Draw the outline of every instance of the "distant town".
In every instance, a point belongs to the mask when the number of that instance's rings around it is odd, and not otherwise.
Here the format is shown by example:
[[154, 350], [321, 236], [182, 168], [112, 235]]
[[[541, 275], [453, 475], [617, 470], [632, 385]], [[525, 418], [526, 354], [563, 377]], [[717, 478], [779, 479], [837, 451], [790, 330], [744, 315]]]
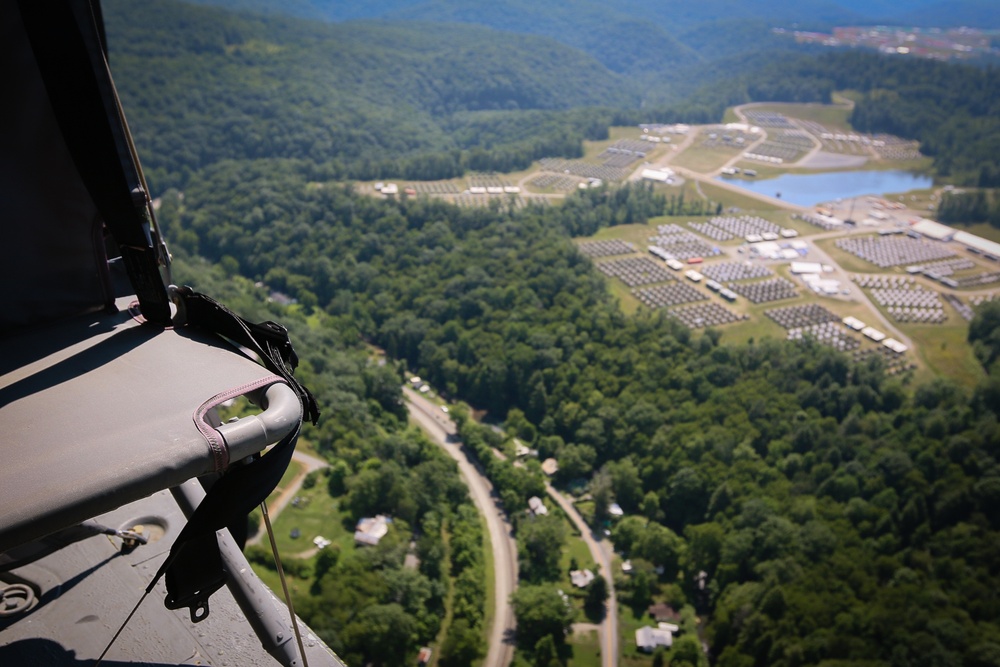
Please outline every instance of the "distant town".
[[952, 29], [887, 26], [847, 26], [834, 28], [831, 33], [812, 32], [775, 28], [774, 33], [790, 35], [799, 43], [811, 43], [834, 47], [840, 46], [875, 49], [882, 53], [906, 55], [937, 60], [970, 59], [992, 55], [1000, 55], [1000, 48], [996, 48], [1000, 32], [961, 27]]

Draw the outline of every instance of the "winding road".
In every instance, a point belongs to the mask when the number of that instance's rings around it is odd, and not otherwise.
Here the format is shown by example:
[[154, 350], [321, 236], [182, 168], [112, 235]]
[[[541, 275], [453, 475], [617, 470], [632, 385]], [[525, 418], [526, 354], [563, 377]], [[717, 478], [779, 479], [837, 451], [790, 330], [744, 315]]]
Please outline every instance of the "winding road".
[[489, 481], [463, 451], [461, 443], [457, 439], [455, 425], [439, 407], [408, 387], [404, 387], [407, 408], [412, 419], [458, 463], [459, 471], [469, 490], [477, 509], [486, 521], [493, 554], [495, 582], [493, 625], [489, 633], [488, 651], [482, 667], [506, 667], [513, 661], [515, 621], [510, 599], [517, 582], [517, 554], [515, 542], [511, 534], [512, 529]]

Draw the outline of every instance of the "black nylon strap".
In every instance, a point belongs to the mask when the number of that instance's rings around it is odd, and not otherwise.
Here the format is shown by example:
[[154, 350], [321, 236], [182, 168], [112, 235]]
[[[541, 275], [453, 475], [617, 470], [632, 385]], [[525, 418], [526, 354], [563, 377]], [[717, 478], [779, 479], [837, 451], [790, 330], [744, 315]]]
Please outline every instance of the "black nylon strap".
[[[160, 576], [165, 574], [168, 593], [165, 603], [168, 608], [189, 607], [193, 623], [202, 620], [208, 613], [208, 598], [225, 581], [215, 531], [245, 520], [250, 511], [261, 503], [278, 484], [290, 461], [301, 427], [301, 421], [293, 431], [265, 454], [244, 465], [231, 468], [213, 484], [178, 536], [166, 560], [147, 590], [151, 590]], [[248, 322], [217, 301], [188, 287], [175, 289], [179, 310], [188, 325], [202, 328], [227, 338], [257, 354], [264, 366], [284, 379], [299, 397], [303, 412], [315, 423], [320, 415], [313, 395], [291, 375], [298, 361], [285, 327], [273, 322], [255, 324]]]
[[299, 362], [285, 327], [272, 321], [254, 324], [237, 315], [228, 308], [214, 299], [185, 286], [177, 288], [175, 292], [180, 298], [183, 317], [188, 325], [202, 328], [223, 336], [256, 353], [267, 368], [284, 379], [299, 396], [303, 404], [305, 416], [315, 425], [319, 418], [318, 406], [313, 396], [292, 374]]
[[147, 591], [151, 591], [160, 577], [166, 574], [167, 595], [165, 606], [172, 609], [187, 607], [191, 609], [192, 622], [203, 620], [208, 612], [208, 598], [226, 581], [215, 532], [238, 520], [245, 520], [250, 511], [264, 501], [281, 480], [291, 458], [300, 431], [299, 426], [265, 454], [245, 465], [234, 468], [219, 478], [210, 489], [179, 534], [162, 566], [148, 586]]
[[[105, 223], [121, 248], [124, 262], [144, 316], [149, 321], [163, 325], [170, 322], [169, 300], [158, 269], [158, 252], [150, 237], [145, 210], [145, 193], [138, 192], [142, 201], [134, 201], [132, 192], [140, 183], [135, 165], [121, 156], [128, 155], [123, 127], [113, 96], [113, 86], [101, 52], [101, 37], [97, 30], [90, 3], [85, 0], [73, 2], [39, 2], [35, 0], [18, 0], [18, 7], [61, 132], [78, 172]], [[82, 30], [92, 31], [91, 41], [99, 53], [92, 53]], [[79, 15], [87, 16], [89, 20], [78, 19]]]

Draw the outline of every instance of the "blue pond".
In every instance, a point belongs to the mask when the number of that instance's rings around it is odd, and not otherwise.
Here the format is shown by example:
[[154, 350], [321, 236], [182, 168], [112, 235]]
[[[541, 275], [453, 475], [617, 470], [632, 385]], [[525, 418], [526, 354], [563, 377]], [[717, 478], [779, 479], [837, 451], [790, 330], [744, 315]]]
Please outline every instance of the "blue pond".
[[780, 192], [782, 200], [802, 206], [809, 206], [842, 198], [851, 198], [866, 195], [879, 195], [928, 188], [933, 185], [933, 178], [904, 171], [869, 171], [823, 172], [819, 174], [786, 174], [770, 179], [749, 179], [721, 177], [717, 179], [757, 193], [773, 197]]

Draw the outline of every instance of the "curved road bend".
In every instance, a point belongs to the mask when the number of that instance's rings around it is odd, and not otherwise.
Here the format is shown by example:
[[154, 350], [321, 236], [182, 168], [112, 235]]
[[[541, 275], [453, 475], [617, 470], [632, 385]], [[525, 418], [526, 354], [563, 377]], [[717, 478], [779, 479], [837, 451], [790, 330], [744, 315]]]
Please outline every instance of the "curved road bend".
[[607, 583], [609, 596], [606, 605], [605, 617], [599, 625], [601, 640], [602, 667], [616, 667], [618, 663], [618, 638], [617, 603], [611, 565], [611, 558], [603, 544], [596, 539], [592, 530], [586, 524], [574, 505], [547, 482], [546, 489], [549, 496], [558, 503], [580, 532], [582, 538], [587, 545], [595, 562], [599, 565], [600, 573], [605, 579]]
[[408, 410], [414, 421], [458, 463], [459, 470], [479, 511], [486, 521], [493, 553], [495, 576], [495, 590], [493, 626], [489, 634], [488, 651], [482, 667], [507, 667], [513, 659], [514, 645], [512, 639], [515, 629], [515, 621], [510, 599], [517, 582], [517, 554], [515, 542], [511, 536], [511, 528], [497, 500], [493, 497], [491, 484], [460, 450], [461, 445], [454, 438], [456, 431], [455, 425], [439, 407], [408, 387], [403, 387]]

